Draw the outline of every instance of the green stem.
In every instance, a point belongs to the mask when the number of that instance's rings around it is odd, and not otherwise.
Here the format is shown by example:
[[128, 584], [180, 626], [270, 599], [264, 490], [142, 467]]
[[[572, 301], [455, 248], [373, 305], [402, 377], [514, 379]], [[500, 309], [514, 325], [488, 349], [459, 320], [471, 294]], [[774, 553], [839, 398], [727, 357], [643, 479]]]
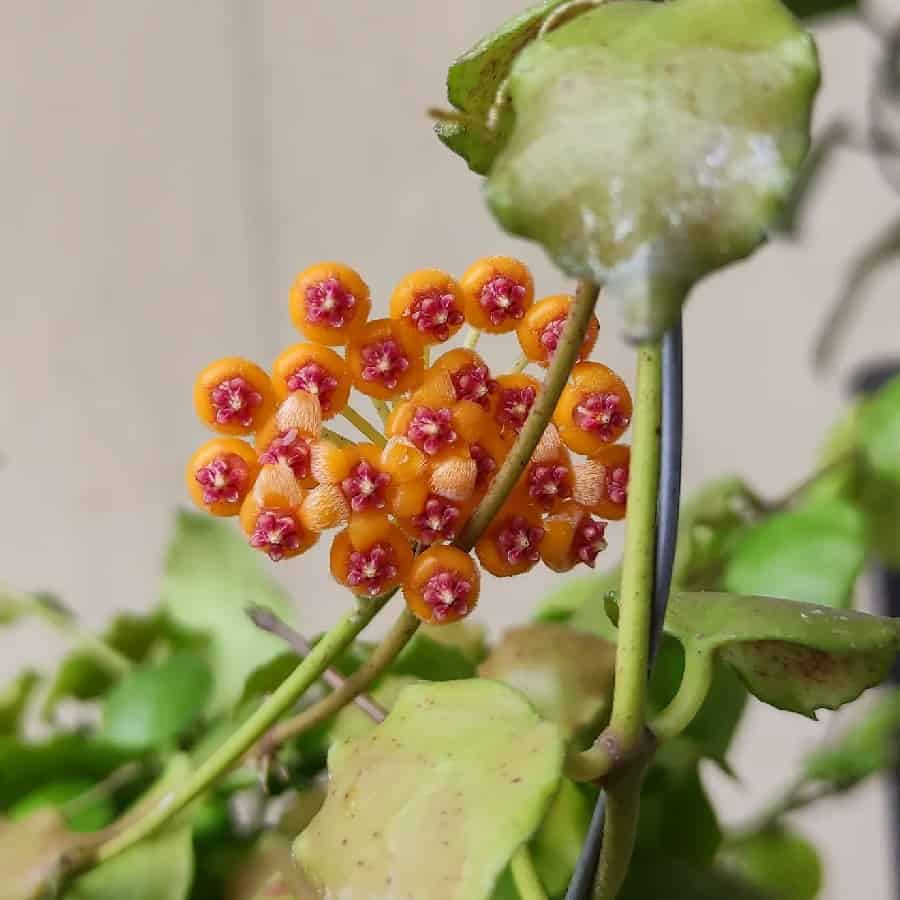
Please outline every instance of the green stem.
[[374, 444], [379, 447], [384, 447], [386, 442], [384, 435], [377, 430], [368, 420], [354, 409], [348, 405], [342, 410], [341, 415]]
[[629, 870], [637, 834], [639, 816], [641, 788], [647, 765], [647, 759], [638, 759], [632, 764], [620, 770], [616, 776], [610, 779], [606, 787], [606, 817], [603, 835], [603, 844], [593, 896], [593, 900], [616, 900]]
[[464, 349], [474, 350], [482, 334], [481, 330], [468, 325], [466, 330], [463, 345]]
[[277, 725], [269, 732], [261, 743], [261, 752], [269, 756], [282, 744], [324, 721], [352, 702], [374, 682], [395, 660], [419, 628], [421, 622], [405, 608], [386, 636], [367, 660], [328, 695], [296, 716]]
[[654, 569], [656, 512], [658, 490], [661, 410], [660, 404], [661, 352], [659, 342], [654, 342], [641, 347], [638, 352], [638, 366], [629, 485], [629, 500], [619, 604], [620, 613], [617, 644], [614, 694], [610, 725], [622, 753], [627, 754], [636, 746], [644, 729], [651, 611]]
[[[527, 419], [510, 452], [493, 481], [487, 494], [456, 541], [457, 546], [468, 551], [499, 512], [531, 457], [552, 415], [578, 356], [591, 319], [599, 292], [598, 284], [588, 281], [581, 281], [552, 361], [544, 381]], [[629, 497], [629, 517], [632, 502]]]
[[297, 700], [322, 674], [336, 656], [344, 650], [383, 607], [396, 591], [380, 597], [358, 601], [358, 606], [321, 639], [307, 656], [269, 698], [198, 767], [184, 783], [166, 795], [162, 802], [120, 833], [99, 846], [91, 862], [96, 865], [115, 857], [145, 838], [187, 806], [201, 794], [251, 748], [261, 735], [270, 729], [293, 705]]
[[520, 900], [548, 900], [548, 896], [541, 882], [535, 867], [531, 854], [527, 845], [523, 845], [516, 851], [511, 860], [511, 872]]
[[386, 424], [391, 413], [391, 411], [386, 401], [372, 396], [371, 401], [383, 425]]
[[322, 437], [342, 447], [353, 445], [353, 441], [327, 427], [322, 426], [320, 433]]
[[651, 729], [660, 741], [670, 740], [683, 732], [696, 716], [705, 701], [713, 681], [714, 669], [714, 655], [708, 651], [685, 650], [685, 668], [678, 691], [670, 703], [651, 723]]
[[38, 617], [66, 636], [81, 649], [88, 652], [111, 676], [120, 677], [130, 671], [133, 665], [129, 659], [96, 635], [81, 628], [75, 617], [51, 597], [16, 591], [0, 590], [0, 599], [7, 598], [27, 613]]

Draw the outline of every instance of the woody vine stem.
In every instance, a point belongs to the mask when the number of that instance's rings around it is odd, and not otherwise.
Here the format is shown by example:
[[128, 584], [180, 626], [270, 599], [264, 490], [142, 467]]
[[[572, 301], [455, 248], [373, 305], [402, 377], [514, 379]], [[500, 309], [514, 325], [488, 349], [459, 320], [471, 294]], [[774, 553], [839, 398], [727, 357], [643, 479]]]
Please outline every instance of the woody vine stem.
[[[112, 829], [112, 836], [87, 853], [74, 857], [64, 865], [63, 878], [70, 878], [117, 856], [153, 834], [201, 795], [251, 750], [278, 722], [322, 675], [396, 593], [392, 592], [375, 598], [359, 598], [356, 607], [322, 638], [270, 697], [207, 758], [183, 783], [167, 794], [143, 816], [120, 830]], [[578, 357], [597, 301], [600, 286], [588, 280], [578, 284], [575, 299], [545, 380], [519, 436], [484, 498], [455, 544], [463, 550], [470, 550], [498, 512], [514, 487], [544, 432]], [[395, 623], [389, 635], [372, 657], [378, 663], [365, 667], [365, 677], [354, 679], [351, 690], [345, 689], [340, 696], [345, 705], [361, 692], [390, 664], [417, 630], [418, 622], [405, 609]]]

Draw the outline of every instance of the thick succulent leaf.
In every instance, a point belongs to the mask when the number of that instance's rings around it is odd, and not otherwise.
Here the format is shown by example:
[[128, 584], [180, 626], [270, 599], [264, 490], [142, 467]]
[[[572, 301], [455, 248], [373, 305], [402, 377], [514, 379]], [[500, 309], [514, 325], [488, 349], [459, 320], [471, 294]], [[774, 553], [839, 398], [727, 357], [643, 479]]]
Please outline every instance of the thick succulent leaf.
[[880, 478], [900, 485], [900, 374], [890, 381], [861, 406], [856, 422], [859, 433], [859, 442], [871, 474]]
[[782, 599], [717, 593], [696, 593], [674, 592], [671, 598], [665, 626], [687, 648], [699, 652], [716, 652], [737, 670], [752, 694], [776, 707], [811, 716], [820, 708], [836, 709], [884, 679], [900, 647], [900, 629], [894, 620]]
[[607, 641], [582, 631], [555, 623], [535, 623], [507, 630], [479, 669], [480, 676], [504, 682], [525, 694], [543, 717], [556, 723], [567, 737], [576, 739], [587, 734], [594, 737], [609, 715], [615, 664], [615, 646]]
[[718, 858], [720, 867], [763, 892], [774, 900], [814, 900], [819, 894], [823, 880], [823, 868], [817, 851], [808, 841], [779, 825], [732, 840], [723, 849]]
[[853, 725], [837, 740], [812, 753], [804, 762], [804, 773], [809, 780], [828, 782], [837, 790], [849, 789], [868, 777], [897, 764], [900, 753], [897, 748], [900, 735], [900, 689], [894, 689], [884, 695], [860, 721]]
[[505, 107], [495, 130], [487, 130], [488, 114], [502, 83], [508, 75], [516, 56], [526, 45], [537, 37], [544, 19], [566, 0], [544, 0], [505, 23], [454, 62], [449, 69], [447, 80], [448, 98], [452, 105], [469, 119], [471, 123], [451, 122], [439, 122], [435, 129], [438, 136], [448, 147], [466, 160], [473, 171], [485, 174], [508, 137], [512, 123], [512, 111]]
[[[406, 675], [432, 681], [441, 681], [470, 678], [476, 674], [476, 667], [472, 660], [461, 647], [439, 641], [434, 636], [434, 631], [427, 634], [418, 633], [401, 653], [391, 668], [392, 672], [398, 675]], [[471, 654], [478, 651], [473, 647], [467, 651]]]
[[594, 604], [602, 609], [604, 596], [611, 592], [618, 593], [622, 570], [618, 566], [606, 573], [567, 577], [562, 584], [558, 587], [539, 604], [534, 618], [539, 622], [552, 622], [565, 623], [569, 621], [588, 605]]
[[114, 745], [81, 735], [69, 734], [38, 742], [27, 741], [14, 737], [0, 737], [0, 809], [7, 809], [36, 789], [61, 779], [83, 778], [94, 781], [102, 779], [134, 756], [132, 752]]
[[36, 811], [24, 819], [14, 822], [0, 822], [0, 900], [37, 900], [43, 883], [55, 869], [62, 854], [71, 849], [77, 844], [79, 838], [69, 832], [61, 815], [55, 809], [45, 808]]
[[[101, 794], [92, 797], [90, 791], [96, 782], [83, 778], [73, 778], [49, 783], [33, 791], [18, 802], [9, 811], [9, 817], [13, 820], [23, 819], [38, 810], [50, 807], [59, 809], [69, 830], [76, 832], [87, 832], [96, 831], [111, 823], [115, 816], [115, 809], [110, 798]], [[77, 799], [77, 803], [71, 803]]]
[[819, 76], [815, 44], [778, 0], [676, 0], [663, 4], [624, 0], [587, 12], [525, 48], [514, 61], [508, 86], [516, 119], [508, 141], [490, 169], [486, 190], [490, 208], [505, 229], [541, 243], [564, 273], [605, 283], [607, 292], [621, 304], [627, 334], [636, 340], [659, 334], [674, 320], [692, 284], [709, 272], [751, 253], [778, 217], [809, 146], [809, 118]]
[[851, 606], [854, 586], [864, 564], [868, 547], [865, 518], [853, 504], [836, 500], [802, 507], [770, 516], [745, 530], [732, 547], [723, 580], [723, 589], [734, 593], [778, 597], [842, 608]]
[[699, 762], [701, 758], [691, 741], [677, 738], [664, 746], [647, 775], [642, 789], [638, 839], [639, 846], [645, 850], [655, 850], [670, 857], [701, 865], [708, 865], [715, 855], [722, 841], [722, 833], [714, 810], [699, 776]]
[[283, 650], [283, 645], [277, 638], [256, 628], [245, 615], [247, 605], [266, 605], [284, 619], [293, 620], [291, 607], [283, 591], [267, 573], [257, 553], [249, 548], [231, 524], [206, 516], [183, 512], [178, 517], [175, 536], [169, 548], [163, 584], [163, 605], [176, 624], [190, 631], [209, 634], [210, 644], [208, 659], [213, 673], [214, 687], [210, 703], [212, 712], [220, 711], [235, 703], [242, 695], [246, 678], [259, 666]]
[[[102, 636], [103, 641], [130, 661], [136, 663], [144, 661], [149, 655], [203, 644], [203, 638], [178, 628], [165, 613], [158, 611], [150, 615], [123, 613], [115, 618]], [[46, 720], [50, 720], [60, 702], [70, 698], [82, 701], [96, 700], [116, 685], [117, 679], [90, 650], [77, 649], [66, 657], [55, 674], [43, 701], [42, 714]]]
[[284, 898], [288, 900], [315, 900], [315, 893], [293, 864], [290, 841], [285, 835], [274, 832], [268, 832], [263, 834], [242, 858], [228, 879], [223, 900], [256, 900], [260, 898]]
[[181, 735], [198, 720], [207, 704], [212, 687], [211, 673], [204, 659], [199, 654], [183, 650], [157, 665], [142, 665], [129, 672], [107, 696], [103, 704], [101, 735], [110, 742], [133, 748], [153, 748]]
[[719, 868], [701, 867], [655, 852], [639, 852], [635, 856], [629, 869], [629, 874], [618, 900], [648, 900], [652, 898], [670, 898], [682, 900], [773, 900], [772, 896], [749, 884], [745, 880]]
[[482, 623], [468, 619], [458, 622], [437, 626], [423, 625], [417, 633], [416, 637], [424, 637], [444, 647], [452, 647], [460, 653], [473, 665], [480, 663], [486, 656], [488, 651], [487, 638], [487, 627]]
[[17, 735], [20, 730], [20, 724], [29, 701], [41, 680], [39, 675], [31, 670], [24, 670], [0, 691], [0, 735]]
[[[479, 900], [487, 898], [515, 850], [537, 830], [558, 789], [564, 754], [562, 738], [556, 726], [541, 719], [520, 694], [496, 681], [477, 679], [408, 687], [384, 722], [365, 737], [334, 745], [329, 754], [330, 789], [323, 808], [295, 842], [294, 855], [324, 898], [359, 897], [375, 900], [406, 896], [443, 900]], [[427, 864], [423, 864], [422, 852], [428, 852]]]

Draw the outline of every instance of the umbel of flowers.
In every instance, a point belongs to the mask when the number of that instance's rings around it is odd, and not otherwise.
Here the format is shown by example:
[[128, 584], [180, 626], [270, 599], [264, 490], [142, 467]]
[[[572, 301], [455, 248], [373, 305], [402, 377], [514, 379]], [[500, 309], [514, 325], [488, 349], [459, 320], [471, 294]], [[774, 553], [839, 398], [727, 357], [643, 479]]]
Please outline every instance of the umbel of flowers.
[[[333, 577], [359, 596], [376, 596], [401, 586], [409, 609], [431, 624], [454, 622], [470, 613], [479, 598], [481, 568], [499, 577], [525, 573], [541, 561], [558, 572], [582, 563], [592, 567], [605, 545], [607, 522], [625, 517], [630, 448], [617, 443], [629, 425], [633, 405], [626, 384], [605, 365], [589, 360], [599, 329], [594, 318], [553, 417], [513, 490], [474, 548], [477, 561], [453, 544], [507, 456], [537, 396], [541, 382], [522, 371], [528, 366], [547, 367], [556, 351], [573, 299], [562, 294], [535, 301], [532, 275], [520, 261], [505, 257], [486, 257], [473, 264], [459, 280], [439, 270], [418, 270], [402, 279], [391, 296], [388, 317], [372, 319], [369, 288], [355, 271], [340, 263], [322, 262], [300, 273], [290, 292], [290, 314], [304, 341], [285, 348], [268, 372], [242, 357], [225, 357], [203, 369], [194, 386], [194, 405], [202, 422], [221, 435], [202, 445], [189, 461], [185, 478], [193, 501], [215, 516], [238, 516], [250, 544], [276, 561], [302, 555], [326, 530], [339, 529], [332, 540], [330, 561]], [[523, 354], [513, 373], [495, 375], [473, 347], [481, 332], [516, 335]], [[371, 398], [382, 425], [378, 429], [348, 404], [353, 389]], [[324, 425], [341, 415], [369, 439], [356, 444]], [[436, 353], [466, 323], [470, 326], [464, 346]]]

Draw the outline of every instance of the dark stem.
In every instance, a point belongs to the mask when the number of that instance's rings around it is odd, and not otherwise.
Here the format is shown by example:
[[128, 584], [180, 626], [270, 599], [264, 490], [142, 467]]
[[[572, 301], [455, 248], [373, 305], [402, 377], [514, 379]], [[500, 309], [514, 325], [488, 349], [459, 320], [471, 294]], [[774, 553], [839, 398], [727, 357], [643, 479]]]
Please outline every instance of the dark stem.
[[[311, 652], [312, 646], [302, 635], [281, 619], [269, 608], [255, 605], [247, 608], [247, 614], [257, 627], [282, 639], [299, 657], [304, 658]], [[360, 694], [353, 697], [351, 701], [377, 723], [383, 721], [387, 712], [375, 699], [366, 694]], [[327, 668], [321, 678], [333, 690], [339, 690], [345, 686], [346, 678], [333, 668]]]

